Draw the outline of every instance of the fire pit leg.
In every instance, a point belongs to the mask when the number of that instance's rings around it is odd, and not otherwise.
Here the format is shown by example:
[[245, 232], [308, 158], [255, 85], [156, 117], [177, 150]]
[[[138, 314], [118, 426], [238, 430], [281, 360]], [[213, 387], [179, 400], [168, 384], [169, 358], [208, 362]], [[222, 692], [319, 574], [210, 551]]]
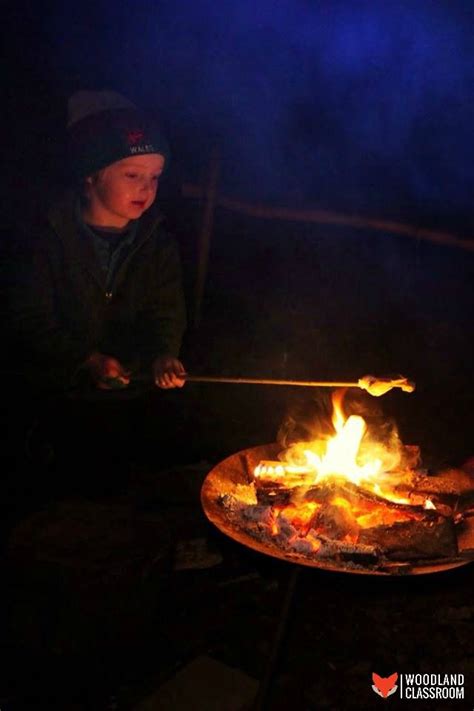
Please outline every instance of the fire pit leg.
[[295, 564], [289, 579], [289, 580], [282, 605], [278, 624], [268, 659], [266, 665], [265, 671], [260, 683], [258, 692], [252, 707], [252, 711], [265, 711], [269, 692], [278, 660], [289, 619], [291, 606], [294, 598], [297, 584], [301, 570], [301, 566]]

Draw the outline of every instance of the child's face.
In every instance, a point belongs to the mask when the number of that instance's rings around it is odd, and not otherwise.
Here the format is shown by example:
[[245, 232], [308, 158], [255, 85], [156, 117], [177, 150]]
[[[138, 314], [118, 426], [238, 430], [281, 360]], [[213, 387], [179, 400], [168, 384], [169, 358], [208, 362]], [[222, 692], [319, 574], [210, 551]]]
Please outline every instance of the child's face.
[[164, 158], [159, 154], [148, 154], [129, 157], [114, 163], [101, 170], [97, 174], [86, 179], [86, 189], [88, 201], [86, 212], [87, 220], [93, 224], [120, 228], [125, 226], [130, 220], [137, 219], [151, 206], [156, 196], [158, 185], [158, 180], [164, 168]]

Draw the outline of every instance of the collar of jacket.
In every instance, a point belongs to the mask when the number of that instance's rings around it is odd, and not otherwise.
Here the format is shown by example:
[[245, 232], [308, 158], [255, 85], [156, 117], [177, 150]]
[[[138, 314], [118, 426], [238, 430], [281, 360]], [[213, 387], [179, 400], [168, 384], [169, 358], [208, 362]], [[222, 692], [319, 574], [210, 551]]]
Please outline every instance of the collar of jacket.
[[[64, 252], [67, 257], [83, 264], [86, 269], [93, 274], [98, 283], [102, 285], [103, 279], [93, 246], [92, 241], [84, 238], [83, 230], [78, 229], [76, 214], [78, 197], [77, 193], [69, 193], [48, 212], [48, 222], [63, 245]], [[125, 262], [150, 238], [157, 226], [163, 223], [164, 218], [154, 204], [139, 220], [134, 244]]]

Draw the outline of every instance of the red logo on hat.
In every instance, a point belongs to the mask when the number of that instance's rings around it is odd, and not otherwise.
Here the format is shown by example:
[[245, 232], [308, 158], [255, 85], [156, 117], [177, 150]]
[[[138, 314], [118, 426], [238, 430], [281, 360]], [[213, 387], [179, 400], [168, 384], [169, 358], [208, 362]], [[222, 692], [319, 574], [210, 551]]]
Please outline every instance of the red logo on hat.
[[127, 137], [128, 143], [131, 145], [135, 145], [141, 141], [144, 137], [144, 131], [139, 129], [140, 130], [133, 130], [128, 132]]

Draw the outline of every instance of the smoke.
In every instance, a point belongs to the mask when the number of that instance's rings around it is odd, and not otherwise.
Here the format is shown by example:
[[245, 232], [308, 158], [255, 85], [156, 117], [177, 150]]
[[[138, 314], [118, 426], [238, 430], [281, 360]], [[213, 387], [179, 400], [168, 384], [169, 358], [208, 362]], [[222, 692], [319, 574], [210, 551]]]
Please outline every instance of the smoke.
[[53, 47], [66, 70], [88, 82], [126, 90], [133, 98], [161, 107], [167, 118], [180, 155], [197, 164], [206, 162], [209, 145], [216, 142], [221, 146], [225, 189], [243, 196], [355, 208], [368, 207], [374, 212], [389, 205], [394, 211], [470, 211], [474, 172], [469, 150], [473, 120], [472, 3], [466, 2], [403, 1], [378, 3], [334, 0], [330, 3], [297, 0], [226, 3], [202, 2], [113, 3], [103, 0], [95, 5], [92, 44], [79, 10], [59, 7], [47, 26]]
[[379, 438], [389, 442], [398, 437], [394, 421], [384, 413], [383, 409], [378, 399], [373, 397], [362, 391], [355, 389], [338, 389], [333, 392], [317, 391], [310, 396], [296, 398], [289, 407], [279, 428], [277, 440], [282, 447], [287, 447], [296, 442], [309, 442], [315, 439], [321, 439], [326, 440], [335, 435], [336, 431], [332, 422], [335, 398], [341, 408], [345, 418], [355, 415], [363, 417], [369, 430], [378, 433]]

